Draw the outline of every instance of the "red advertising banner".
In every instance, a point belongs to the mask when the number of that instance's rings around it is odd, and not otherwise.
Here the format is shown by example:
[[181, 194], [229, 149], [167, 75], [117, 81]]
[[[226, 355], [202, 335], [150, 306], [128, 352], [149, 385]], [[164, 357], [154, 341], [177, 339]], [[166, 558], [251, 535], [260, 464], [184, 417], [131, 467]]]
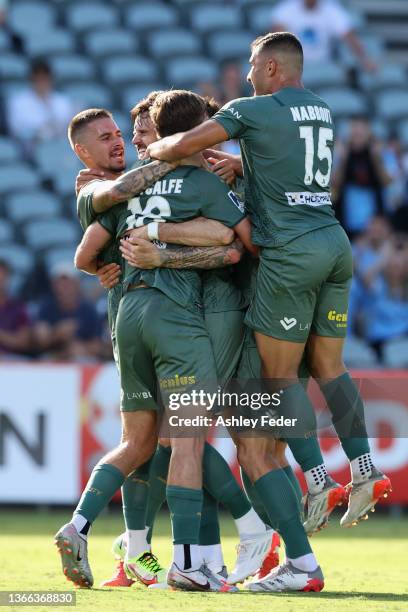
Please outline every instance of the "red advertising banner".
[[[408, 504], [408, 370], [406, 371], [353, 371], [353, 376], [365, 403], [371, 449], [375, 464], [391, 478], [393, 485], [393, 492], [389, 498], [380, 503], [391, 504]], [[120, 438], [119, 383], [115, 365], [109, 364], [101, 366], [83, 367], [81, 389], [81, 482], [85, 484], [93, 467], [104, 453], [117, 444]], [[346, 457], [337, 439], [323, 429], [320, 433], [321, 445], [328, 471], [339, 482], [346, 485], [350, 480], [349, 465]], [[233, 446], [231, 439], [218, 437], [211, 441], [224, 455], [239, 478], [239, 471]], [[323, 399], [316, 384], [312, 382], [309, 391], [318, 416], [324, 406]], [[299, 478], [304, 486], [302, 474], [293, 463]]]

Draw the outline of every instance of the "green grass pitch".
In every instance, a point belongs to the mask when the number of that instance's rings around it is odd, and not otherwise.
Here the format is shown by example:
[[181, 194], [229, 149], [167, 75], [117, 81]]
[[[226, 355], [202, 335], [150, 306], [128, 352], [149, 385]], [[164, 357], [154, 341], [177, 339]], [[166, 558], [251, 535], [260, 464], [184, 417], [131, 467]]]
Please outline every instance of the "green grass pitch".
[[[135, 612], [172, 610], [201, 612], [236, 611], [321, 611], [329, 612], [333, 610], [376, 611], [408, 610], [408, 520], [382, 517], [371, 515], [370, 520], [351, 530], [340, 530], [337, 516], [333, 518], [328, 529], [313, 537], [312, 543], [325, 573], [326, 589], [320, 594], [253, 594], [243, 592], [235, 595], [221, 594], [182, 593], [163, 591], [151, 592], [140, 585], [127, 589], [102, 589], [98, 586], [101, 580], [110, 576], [114, 563], [109, 551], [113, 538], [122, 531], [123, 525], [119, 512], [99, 518], [90, 537], [90, 559], [95, 579], [95, 589], [77, 591], [77, 609], [86, 612], [93, 610], [100, 612]], [[73, 588], [62, 575], [59, 556], [53, 544], [53, 535], [62, 523], [69, 519], [69, 513], [13, 512], [0, 512], [0, 547], [1, 555], [0, 590], [24, 590], [59, 591]], [[163, 564], [169, 564], [171, 552], [170, 526], [167, 514], [163, 514], [158, 521], [153, 544], [155, 552]], [[228, 516], [222, 515], [223, 550], [227, 563], [232, 567], [237, 539], [233, 522]], [[51, 610], [47, 606], [34, 609]]]

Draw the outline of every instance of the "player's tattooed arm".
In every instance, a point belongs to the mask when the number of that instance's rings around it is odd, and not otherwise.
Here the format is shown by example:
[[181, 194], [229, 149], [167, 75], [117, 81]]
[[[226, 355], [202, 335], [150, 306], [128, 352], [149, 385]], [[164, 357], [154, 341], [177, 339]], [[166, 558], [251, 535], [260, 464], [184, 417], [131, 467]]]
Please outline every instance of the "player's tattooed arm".
[[96, 213], [101, 213], [107, 210], [113, 206], [129, 199], [139, 194], [164, 176], [179, 164], [176, 162], [170, 162], [154, 161], [146, 165], [131, 170], [125, 173], [113, 181], [101, 181], [96, 184], [92, 197], [92, 205]]
[[[234, 230], [215, 220], [202, 217], [198, 217], [194, 219], [180, 223], [175, 223], [167, 222], [158, 224], [158, 236], [159, 240], [164, 242], [186, 246], [199, 246], [204, 247], [228, 245], [233, 242], [235, 235]], [[133, 228], [129, 234], [133, 237], [141, 238], [148, 240], [147, 224], [139, 228]]]
[[98, 270], [98, 257], [100, 253], [107, 245], [111, 239], [111, 235], [101, 224], [96, 221], [89, 226], [83, 236], [81, 241], [76, 250], [74, 261], [76, 268], [88, 273], [89, 274], [96, 274]]
[[238, 239], [227, 246], [205, 247], [190, 247], [182, 246], [170, 249], [159, 249], [154, 243], [138, 238], [134, 238], [131, 242], [127, 240], [122, 240], [120, 248], [123, 256], [132, 266], [144, 269], [150, 269], [159, 267], [174, 268], [188, 268], [211, 269], [223, 267], [238, 263], [242, 256], [244, 249], [242, 242]]

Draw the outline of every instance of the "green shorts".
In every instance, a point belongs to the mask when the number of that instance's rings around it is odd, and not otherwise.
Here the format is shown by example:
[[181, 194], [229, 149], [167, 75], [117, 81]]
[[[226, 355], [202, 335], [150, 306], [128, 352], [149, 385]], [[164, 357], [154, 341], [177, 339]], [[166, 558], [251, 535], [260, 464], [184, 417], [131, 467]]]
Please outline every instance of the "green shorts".
[[213, 351], [219, 384], [224, 387], [227, 382], [236, 375], [236, 372], [241, 355], [243, 344], [245, 329], [244, 322], [245, 310], [232, 310], [223, 312], [210, 312], [205, 314], [205, 324], [209, 334]]
[[126, 293], [120, 303], [116, 324], [116, 336], [121, 386], [121, 411], [156, 410], [160, 409], [161, 397], [166, 398], [172, 393], [190, 392], [214, 385], [217, 378], [210, 340], [200, 310], [187, 309], [182, 307], [155, 288], [138, 288]]
[[248, 311], [245, 321], [253, 330], [278, 339], [302, 343], [306, 342], [309, 333], [330, 337], [341, 338], [346, 336], [349, 291], [352, 277], [352, 252], [348, 238], [340, 225], [333, 225], [307, 233], [281, 247], [262, 249], [257, 277], [255, 297]]

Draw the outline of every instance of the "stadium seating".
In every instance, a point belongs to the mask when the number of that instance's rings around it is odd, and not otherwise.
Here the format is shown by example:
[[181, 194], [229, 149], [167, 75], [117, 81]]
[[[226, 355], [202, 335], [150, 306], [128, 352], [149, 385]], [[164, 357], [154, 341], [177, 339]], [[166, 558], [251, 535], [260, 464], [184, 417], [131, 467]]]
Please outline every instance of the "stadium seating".
[[25, 47], [29, 55], [33, 57], [42, 56], [51, 56], [54, 54], [74, 52], [75, 46], [75, 40], [73, 35], [68, 31], [64, 29], [55, 29], [47, 31], [35, 31], [26, 38], [25, 43]]
[[217, 29], [240, 29], [242, 25], [242, 16], [239, 8], [235, 5], [227, 5], [211, 3], [192, 8], [190, 18], [191, 25], [196, 30], [202, 33], [208, 33]]
[[2, 164], [0, 168], [0, 194], [2, 194], [18, 190], [29, 190], [37, 188], [40, 183], [40, 176], [27, 164], [22, 162], [18, 163], [14, 162], [9, 164]]
[[15, 141], [9, 138], [2, 136], [0, 138], [0, 164], [2, 165], [6, 163], [10, 163], [18, 160], [20, 153], [19, 148]]
[[94, 29], [117, 27], [119, 20], [119, 14], [115, 7], [103, 2], [94, 2], [90, 1], [85, 3], [79, 2], [68, 5], [66, 9], [66, 19], [69, 27], [78, 32], [83, 32]]
[[122, 108], [124, 112], [128, 112], [136, 105], [138, 101], [145, 97], [150, 92], [164, 89], [167, 87], [162, 83], [140, 83], [140, 84], [127, 87], [123, 89], [121, 97]]
[[35, 220], [25, 224], [23, 231], [27, 245], [35, 250], [43, 250], [50, 247], [70, 244], [75, 243], [79, 236], [79, 229], [78, 224], [70, 220], [62, 219], [40, 220]]
[[33, 0], [22, 0], [24, 1], [10, 3], [10, 10], [8, 16], [8, 21], [11, 28], [15, 31], [23, 35], [41, 31], [50, 31], [54, 26], [56, 19], [56, 11], [52, 2]]
[[56, 265], [60, 263], [73, 262], [75, 253], [75, 247], [73, 244], [71, 247], [53, 248], [49, 249], [44, 255], [45, 264], [48, 270], [52, 269]]
[[362, 340], [350, 335], [346, 338], [344, 349], [344, 360], [348, 368], [349, 367], [356, 367], [363, 368], [376, 367], [378, 363], [376, 354], [372, 348]]
[[376, 110], [378, 115], [384, 119], [390, 121], [396, 120], [404, 117], [408, 117], [408, 90], [393, 89], [378, 93], [376, 101]]
[[54, 178], [56, 173], [61, 173], [77, 169], [79, 163], [76, 158], [71, 149], [67, 139], [64, 138], [51, 141], [44, 141], [37, 146], [34, 157], [39, 169], [41, 176], [48, 178]]
[[399, 338], [397, 339], [390, 340], [384, 344], [383, 351], [384, 361], [384, 365], [391, 368], [404, 368], [408, 367], [408, 338]]
[[195, 55], [200, 53], [202, 49], [202, 45], [200, 37], [193, 32], [186, 29], [178, 28], [174, 28], [163, 31], [152, 32], [148, 38], [147, 42], [147, 46], [152, 56], [157, 59], [161, 59], [168, 58], [174, 55]]
[[25, 224], [26, 221], [38, 218], [52, 217], [60, 214], [61, 208], [59, 199], [53, 194], [48, 191], [42, 190], [37, 191], [33, 190], [28, 193], [24, 192], [11, 195], [5, 202], [5, 209], [9, 218], [16, 224]]
[[305, 86], [313, 90], [318, 88], [339, 87], [346, 85], [347, 75], [344, 67], [335, 63], [329, 62], [315, 64], [311, 63], [306, 65], [304, 69], [303, 80]]
[[401, 65], [397, 64], [387, 64], [382, 66], [374, 73], [369, 73], [365, 72], [360, 75], [360, 82], [363, 88], [369, 91], [391, 88], [405, 88], [407, 81], [407, 73]]
[[252, 35], [248, 31], [242, 30], [240, 31], [219, 31], [209, 36], [207, 49], [208, 49], [209, 54], [219, 61], [237, 59], [248, 56], [248, 49], [253, 39]]
[[366, 114], [368, 111], [367, 101], [363, 94], [359, 93], [347, 88], [335, 88], [331, 89], [318, 90], [318, 93], [325, 101], [329, 106], [334, 117], [359, 115]]
[[178, 87], [185, 87], [192, 84], [201, 82], [212, 81], [217, 77], [218, 71], [217, 64], [203, 56], [180, 58], [168, 61], [166, 64], [166, 73], [167, 81]]
[[19, 274], [26, 274], [30, 271], [34, 264], [35, 260], [31, 251], [29, 248], [11, 242], [9, 243], [4, 243], [0, 244], [0, 260], [3, 260], [7, 262], [11, 269], [13, 271]]
[[22, 80], [27, 78], [29, 69], [29, 65], [26, 58], [16, 54], [10, 53], [2, 53], [0, 56], [0, 78], [3, 80], [10, 80], [15, 79]]
[[13, 242], [14, 238], [14, 230], [13, 226], [10, 222], [6, 220], [0, 219], [0, 244], [6, 243], [9, 242]]
[[65, 85], [62, 89], [67, 94], [76, 102], [80, 110], [92, 107], [104, 107], [109, 108], [112, 104], [112, 100], [113, 96], [111, 90], [107, 87], [96, 82], [78, 82]]
[[251, 6], [248, 7], [248, 20], [251, 31], [257, 35], [263, 34], [269, 31], [271, 26], [272, 18], [272, 3], [268, 2], [261, 5]]
[[88, 33], [83, 42], [88, 54], [96, 58], [107, 57], [117, 54], [132, 53], [138, 51], [138, 43], [137, 39], [131, 31], [124, 29], [105, 29]]
[[150, 2], [148, 3], [141, 3], [130, 6], [125, 13], [124, 20], [127, 26], [131, 29], [139, 32], [151, 29], [157, 29], [164, 33], [167, 29], [178, 24], [178, 13], [171, 5], [158, 2]]
[[88, 81], [93, 79], [95, 75], [95, 68], [91, 60], [78, 54], [74, 55], [64, 55], [51, 58], [51, 64], [54, 76], [58, 84], [68, 81], [75, 81], [83, 80]]
[[144, 82], [157, 80], [159, 71], [156, 63], [144, 56], [126, 55], [106, 59], [103, 64], [102, 69], [104, 79], [113, 86], [119, 86], [136, 82]]

